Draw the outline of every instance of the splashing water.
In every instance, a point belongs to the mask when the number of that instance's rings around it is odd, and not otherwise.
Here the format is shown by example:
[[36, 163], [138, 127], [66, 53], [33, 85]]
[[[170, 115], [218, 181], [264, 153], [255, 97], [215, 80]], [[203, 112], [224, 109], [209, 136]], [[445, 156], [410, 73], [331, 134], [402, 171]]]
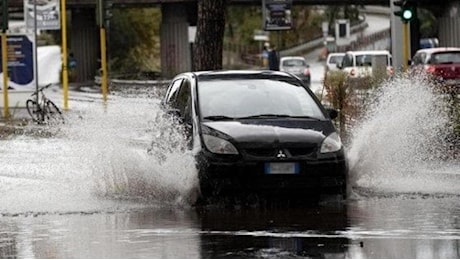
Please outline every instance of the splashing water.
[[446, 159], [450, 144], [446, 140], [451, 131], [449, 116], [445, 97], [434, 92], [427, 79], [421, 75], [416, 77], [404, 74], [398, 76], [382, 85], [375, 101], [371, 104], [361, 125], [354, 130], [348, 155], [350, 163], [350, 177], [352, 186], [361, 190], [371, 191], [373, 193], [410, 193], [433, 194], [460, 194], [460, 166], [458, 162]]
[[[52, 133], [52, 137], [39, 137], [27, 134], [7, 140], [1, 140], [0, 157], [0, 214], [21, 214], [29, 212], [37, 212], [41, 213], [54, 212], [59, 213], [128, 210], [134, 207], [157, 206], [189, 206], [196, 200], [198, 181], [193, 157], [185, 148], [186, 141], [179, 127], [174, 127], [160, 109], [158, 100], [153, 98], [111, 96], [105, 110], [102, 103], [94, 101], [71, 103], [72, 110], [66, 114], [66, 124], [57, 128], [40, 130]], [[158, 147], [169, 147], [158, 156]], [[27, 132], [37, 132], [36, 126], [30, 126]]]

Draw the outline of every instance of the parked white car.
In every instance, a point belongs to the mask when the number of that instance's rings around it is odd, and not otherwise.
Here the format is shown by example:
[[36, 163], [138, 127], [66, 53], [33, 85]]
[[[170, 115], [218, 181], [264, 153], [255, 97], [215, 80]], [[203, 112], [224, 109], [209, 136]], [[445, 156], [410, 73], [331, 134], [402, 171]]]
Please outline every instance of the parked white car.
[[350, 51], [346, 52], [341, 64], [338, 67], [348, 74], [348, 78], [361, 78], [366, 77], [373, 76], [373, 67], [378, 66], [378, 63], [381, 63], [381, 65], [386, 67], [386, 71], [389, 76], [393, 73], [392, 61], [392, 57], [389, 51], [383, 50], [368, 50], [366, 51]]
[[337, 64], [341, 64], [341, 63], [345, 54], [346, 53], [329, 53], [326, 59], [326, 68], [325, 66], [326, 73], [330, 71], [338, 70]]

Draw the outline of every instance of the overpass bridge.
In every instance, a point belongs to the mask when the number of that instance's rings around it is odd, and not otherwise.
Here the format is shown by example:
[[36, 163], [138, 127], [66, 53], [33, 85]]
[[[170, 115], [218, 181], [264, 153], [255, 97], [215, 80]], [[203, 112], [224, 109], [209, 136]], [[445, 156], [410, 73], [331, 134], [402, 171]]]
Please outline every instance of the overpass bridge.
[[[383, 5], [390, 6], [389, 0], [294, 0], [291, 2], [295, 5], [345, 5], [349, 4], [360, 5]], [[128, 5], [133, 6], [149, 6], [161, 4], [182, 3], [196, 3], [198, 0], [105, 0], [112, 2], [115, 6], [119, 5], [124, 6]], [[67, 0], [67, 5], [71, 7], [96, 6], [96, 0]], [[262, 0], [228, 0], [230, 4], [251, 5], [258, 5], [262, 3]], [[430, 5], [435, 6], [439, 5], [439, 0], [418, 0], [417, 2], [422, 5]], [[9, 6], [14, 7], [22, 7], [24, 0], [9, 0]]]
[[[191, 52], [188, 37], [188, 27], [196, 22], [196, 0], [103, 0], [112, 3], [113, 8], [142, 7], [160, 7], [162, 12], [161, 31], [161, 53], [162, 75], [169, 76], [191, 69]], [[97, 60], [100, 55], [99, 42], [99, 31], [96, 24], [95, 11], [97, 0], [66, 0], [67, 10], [70, 14], [71, 20], [68, 31], [71, 37], [69, 47], [79, 62], [77, 66], [78, 74], [77, 82], [93, 80], [99, 66]], [[449, 0], [441, 6], [438, 0], [418, 0], [419, 5], [433, 11], [435, 15], [442, 18], [439, 23], [440, 33], [440, 46], [460, 46], [460, 0]], [[365, 5], [377, 5], [390, 6], [390, 0], [292, 0], [293, 5], [342, 5], [346, 4]], [[231, 5], [261, 5], [263, 0], [228, 0]], [[24, 0], [8, 0], [9, 9], [22, 12]], [[452, 16], [453, 11], [458, 12]]]

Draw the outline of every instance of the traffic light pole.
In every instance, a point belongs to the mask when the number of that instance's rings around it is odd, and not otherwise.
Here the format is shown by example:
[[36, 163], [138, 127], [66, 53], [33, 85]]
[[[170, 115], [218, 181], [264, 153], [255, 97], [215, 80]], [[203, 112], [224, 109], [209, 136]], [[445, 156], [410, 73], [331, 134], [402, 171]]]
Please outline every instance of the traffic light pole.
[[409, 27], [408, 29], [409, 25], [408, 23], [403, 23], [403, 65], [402, 63], [403, 71], [406, 71], [408, 67], [409, 57]]
[[2, 61], [3, 81], [3, 106], [4, 118], [9, 119], [10, 116], [9, 111], [8, 84], [9, 80], [8, 79], [8, 57], [7, 44], [7, 40], [8, 18], [8, 5], [7, 0], [2, 0], [2, 26], [1, 31], [2, 29], [1, 38]]
[[102, 71], [101, 80], [101, 85], [104, 104], [107, 102], [108, 86], [107, 81], [107, 66], [106, 45], [106, 31], [103, 25], [100, 28], [100, 38], [101, 58], [101, 73]]
[[[391, 4], [391, 9], [393, 10], [392, 19], [392, 43], [393, 55], [394, 57], [393, 62], [402, 67], [403, 71], [407, 70], [409, 64], [411, 45], [410, 41], [411, 41], [409, 27], [416, 16], [416, 12], [417, 0], [395, 0], [390, 2]], [[401, 53], [399, 50], [398, 46], [400, 46], [396, 41], [401, 39], [397, 39], [401, 32], [397, 30], [397, 27], [402, 28], [402, 58], [400, 57]], [[401, 62], [395, 63], [398, 58], [403, 60]], [[396, 22], [396, 17], [400, 18], [401, 22]], [[399, 6], [399, 10], [395, 9]], [[397, 50], [397, 56], [395, 50]]]
[[98, 22], [100, 29], [100, 40], [101, 62], [101, 86], [104, 104], [105, 105], [107, 101], [108, 88], [107, 61], [107, 55], [106, 40], [105, 17], [105, 8], [104, 1], [102, 0], [98, 0], [97, 3], [97, 14]]
[[63, 68], [62, 72], [63, 84], [64, 106], [64, 110], [68, 110], [69, 107], [68, 102], [68, 83], [69, 85], [68, 78], [68, 63], [67, 42], [67, 27], [66, 4], [66, 0], [61, 0], [61, 18], [62, 50], [62, 60], [63, 64], [62, 68]]
[[2, 61], [3, 81], [3, 89], [2, 87], [3, 93], [3, 106], [4, 118], [9, 119], [9, 110], [8, 85], [8, 68], [7, 61], [8, 63], [8, 58], [7, 53], [8, 55], [7, 46], [7, 36], [6, 32], [7, 31], [2, 28], [1, 40], [2, 56]]

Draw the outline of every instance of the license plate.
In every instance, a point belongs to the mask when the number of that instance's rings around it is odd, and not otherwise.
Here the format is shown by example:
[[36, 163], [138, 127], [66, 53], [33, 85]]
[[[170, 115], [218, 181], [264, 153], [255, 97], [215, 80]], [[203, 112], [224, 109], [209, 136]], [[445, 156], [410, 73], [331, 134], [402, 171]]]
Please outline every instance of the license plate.
[[299, 174], [300, 170], [299, 164], [294, 162], [284, 162], [280, 163], [276, 162], [277, 163], [271, 162], [273, 163], [265, 163], [265, 174]]

